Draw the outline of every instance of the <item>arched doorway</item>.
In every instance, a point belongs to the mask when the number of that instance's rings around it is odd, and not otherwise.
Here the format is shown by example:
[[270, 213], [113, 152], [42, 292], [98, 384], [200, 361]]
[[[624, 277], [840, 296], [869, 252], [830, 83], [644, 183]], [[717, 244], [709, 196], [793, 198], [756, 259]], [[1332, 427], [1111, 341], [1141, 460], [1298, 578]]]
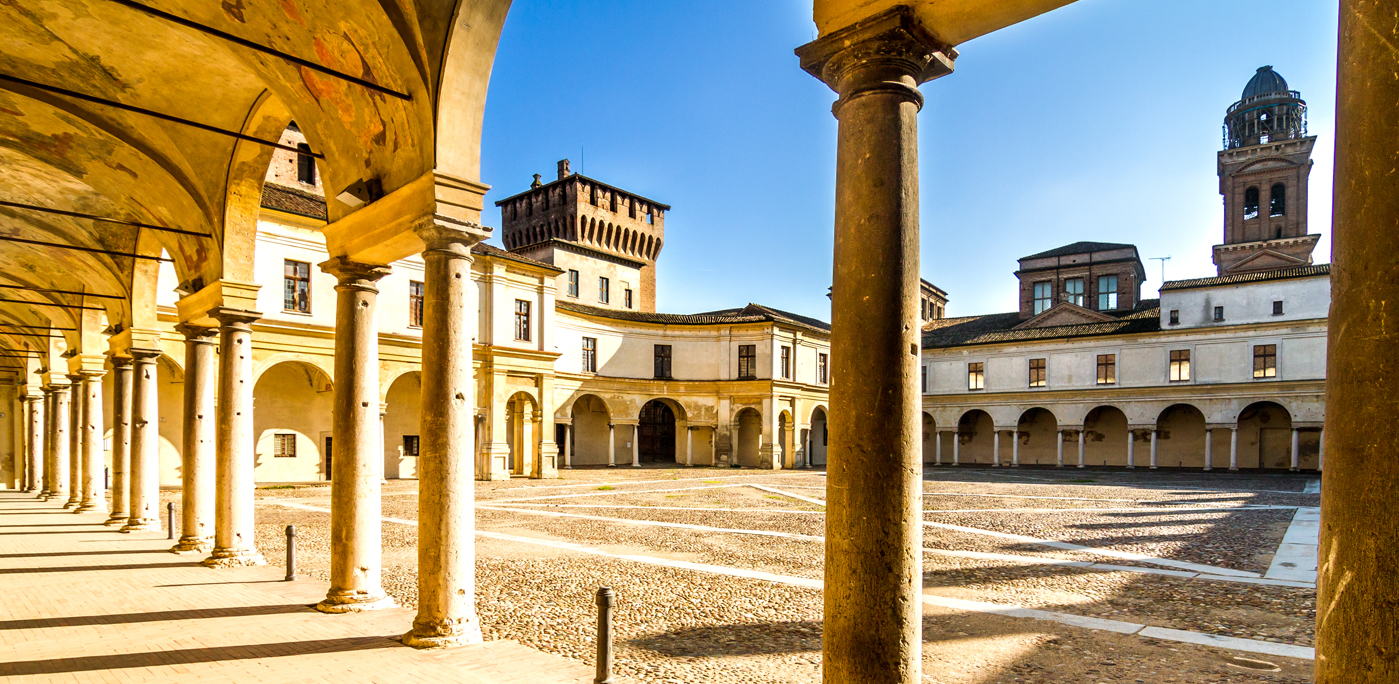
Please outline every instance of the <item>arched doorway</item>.
[[643, 463], [662, 463], [671, 464], [676, 463], [676, 416], [671, 407], [661, 400], [650, 400], [641, 408], [639, 422], [639, 460]]
[[1291, 443], [1292, 421], [1289, 410], [1276, 403], [1265, 401], [1249, 405], [1240, 413], [1238, 421], [1238, 460], [1240, 468], [1288, 469], [1291, 464]]
[[512, 475], [529, 475], [535, 459], [538, 455], [540, 417], [537, 405], [532, 396], [524, 392], [516, 392], [506, 403], [506, 441], [509, 448], [507, 467]]
[[965, 464], [972, 463], [991, 464], [993, 460], [994, 442], [994, 423], [992, 418], [985, 410], [973, 409], [963, 414], [958, 423], [957, 435], [959, 463]]
[[1204, 467], [1206, 424], [1203, 413], [1196, 407], [1186, 404], [1176, 404], [1165, 409], [1157, 419], [1157, 466], [1162, 467]]
[[[1019, 442], [1019, 460], [1020, 464], [1051, 465], [1057, 463], [1059, 448], [1059, 430], [1056, 416], [1050, 411], [1044, 408], [1036, 407], [1025, 411], [1018, 420], [1016, 438]], [[1073, 458], [1076, 465], [1076, 452]], [[1070, 457], [1066, 453], [1066, 461]]]
[[791, 413], [785, 410], [779, 413], [776, 446], [779, 452], [777, 462], [780, 467], [785, 468], [794, 467], [798, 464], [791, 460], [792, 455], [795, 451], [794, 444], [794, 428]]
[[300, 482], [331, 479], [333, 447], [331, 440], [333, 411], [333, 386], [326, 372], [311, 364], [299, 361], [282, 361], [264, 370], [257, 378], [253, 392], [254, 414], [254, 433], [256, 437], [254, 479], [259, 482]]
[[759, 463], [762, 428], [762, 418], [760, 412], [751, 407], [742, 409], [735, 418], [737, 429], [735, 448], [735, 463], [740, 466], [747, 467], [757, 467]]
[[1114, 406], [1099, 406], [1090, 411], [1085, 419], [1085, 461], [1090, 465], [1127, 466], [1128, 421], [1124, 412]]
[[606, 402], [598, 396], [589, 394], [578, 397], [571, 406], [571, 427], [568, 438], [572, 441], [570, 448], [570, 460], [573, 465], [608, 465], [608, 459], [610, 414]]
[[827, 465], [827, 450], [829, 438], [827, 427], [827, 414], [823, 408], [818, 407], [812, 411], [808, 441], [809, 456], [811, 465]]

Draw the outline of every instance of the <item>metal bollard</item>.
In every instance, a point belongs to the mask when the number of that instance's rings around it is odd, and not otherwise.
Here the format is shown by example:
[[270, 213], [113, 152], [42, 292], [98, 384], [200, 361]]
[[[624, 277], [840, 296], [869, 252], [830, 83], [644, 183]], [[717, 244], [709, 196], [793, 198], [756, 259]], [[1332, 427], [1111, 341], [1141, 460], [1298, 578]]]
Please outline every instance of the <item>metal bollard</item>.
[[173, 540], [176, 538], [175, 531], [175, 521], [174, 506], [173, 502], [167, 502], [167, 517], [168, 539]]
[[612, 624], [612, 610], [615, 604], [615, 596], [613, 590], [608, 587], [602, 587], [597, 591], [596, 602], [598, 607], [597, 662], [595, 684], [613, 684], [614, 680], [612, 675], [613, 663]]
[[287, 537], [286, 554], [286, 572], [285, 581], [292, 581], [296, 579], [295, 553], [295, 529], [294, 525], [288, 525], [285, 532]]

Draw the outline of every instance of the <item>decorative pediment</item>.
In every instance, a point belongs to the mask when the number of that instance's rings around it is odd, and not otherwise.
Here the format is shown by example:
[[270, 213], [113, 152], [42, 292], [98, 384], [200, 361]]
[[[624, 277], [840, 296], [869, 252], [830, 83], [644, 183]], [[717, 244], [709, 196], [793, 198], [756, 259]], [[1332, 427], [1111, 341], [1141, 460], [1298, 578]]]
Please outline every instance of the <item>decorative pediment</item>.
[[1247, 272], [1287, 268], [1310, 264], [1309, 260], [1299, 258], [1269, 249], [1263, 249], [1226, 267], [1225, 273]]
[[1014, 327], [1018, 329], [1064, 326], [1115, 321], [1114, 317], [1067, 302], [1062, 302]]
[[1250, 163], [1239, 169], [1236, 174], [1252, 173], [1279, 168], [1296, 167], [1296, 163], [1285, 158], [1273, 157], [1267, 157]]

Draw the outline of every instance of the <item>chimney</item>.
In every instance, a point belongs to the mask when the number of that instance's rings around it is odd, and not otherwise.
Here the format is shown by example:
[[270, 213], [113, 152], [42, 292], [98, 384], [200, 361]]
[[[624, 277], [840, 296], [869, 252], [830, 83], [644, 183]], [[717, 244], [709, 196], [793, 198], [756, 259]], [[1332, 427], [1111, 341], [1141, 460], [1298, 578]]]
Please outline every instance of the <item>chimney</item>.
[[570, 161], [567, 159], [563, 159], [558, 162], [558, 180], [562, 180], [571, 175], [570, 166]]
[[536, 189], [542, 186], [541, 178], [541, 174], [534, 174], [533, 181], [531, 185], [531, 189]]

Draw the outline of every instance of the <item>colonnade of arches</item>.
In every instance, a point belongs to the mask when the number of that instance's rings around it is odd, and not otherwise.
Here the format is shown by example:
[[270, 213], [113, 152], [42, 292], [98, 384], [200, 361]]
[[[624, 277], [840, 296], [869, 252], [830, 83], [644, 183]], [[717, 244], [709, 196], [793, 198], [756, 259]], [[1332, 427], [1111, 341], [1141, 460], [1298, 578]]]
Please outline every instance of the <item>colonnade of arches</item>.
[[923, 413], [923, 462], [936, 465], [982, 464], [996, 466], [1041, 465], [1200, 468], [1208, 470], [1226, 469], [1321, 470], [1323, 459], [1321, 426], [1295, 424], [1290, 410], [1275, 401], [1259, 401], [1246, 405], [1230, 423], [1207, 423], [1205, 414], [1193, 404], [1179, 403], [1165, 407], [1150, 424], [1130, 424], [1126, 413], [1119, 407], [1104, 404], [1088, 411], [1081, 424], [1063, 424], [1051, 409], [1036, 406], [1021, 413], [1014, 427], [997, 425], [988, 410], [970, 409], [959, 415], [956, 425], [939, 426], [931, 413]]

